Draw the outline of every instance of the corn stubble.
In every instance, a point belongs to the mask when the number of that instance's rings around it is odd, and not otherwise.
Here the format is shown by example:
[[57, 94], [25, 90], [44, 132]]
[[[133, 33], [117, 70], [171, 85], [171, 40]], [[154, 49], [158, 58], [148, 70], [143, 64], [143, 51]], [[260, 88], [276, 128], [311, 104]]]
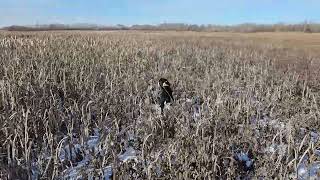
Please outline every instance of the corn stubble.
[[[319, 131], [319, 92], [316, 88], [317, 82], [306, 81], [306, 78], [289, 67], [286, 71], [278, 68], [276, 53], [287, 54], [282, 51], [290, 51], [279, 47], [259, 45], [250, 42], [226, 41], [195, 35], [179, 35], [167, 33], [121, 32], [108, 33], [80, 32], [66, 32], [44, 33], [0, 33], [0, 168], [3, 177], [20, 177], [27, 174], [32, 177], [32, 167], [37, 165], [39, 178], [58, 178], [63, 176], [63, 171], [77, 162], [60, 162], [58, 153], [62, 138], [77, 139], [83, 144], [95, 129], [99, 129], [101, 136], [99, 147], [104, 151], [103, 155], [93, 155], [90, 164], [99, 175], [101, 168], [112, 165], [113, 178], [169, 179], [208, 178], [212, 179], [246, 177], [290, 178], [296, 171], [302, 155], [306, 153], [311, 157], [309, 164], [320, 160], [314, 153], [319, 146], [319, 142], [311, 142], [309, 136], [299, 137], [300, 129]], [[170, 80], [174, 93], [175, 103], [161, 115], [156, 112], [151, 90], [157, 88], [157, 82], [162, 76]], [[118, 155], [122, 153], [129, 135], [132, 131], [134, 148], [137, 152], [137, 161], [120, 162]], [[235, 155], [237, 151], [248, 152], [254, 160], [254, 168], [249, 170], [236, 160]], [[265, 151], [272, 145], [282, 146], [284, 150]], [[201, 104], [191, 103], [194, 98], [201, 98]], [[305, 57], [295, 57], [300, 60]]]

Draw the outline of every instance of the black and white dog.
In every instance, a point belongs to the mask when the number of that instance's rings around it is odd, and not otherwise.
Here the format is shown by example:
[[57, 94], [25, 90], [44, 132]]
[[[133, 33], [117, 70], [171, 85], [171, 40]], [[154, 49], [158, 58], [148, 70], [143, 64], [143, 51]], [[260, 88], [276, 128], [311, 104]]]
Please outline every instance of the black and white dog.
[[163, 115], [163, 110], [165, 106], [165, 104], [170, 103], [174, 101], [173, 95], [172, 94], [173, 92], [170, 86], [172, 86], [171, 85], [168, 80], [164, 78], [160, 78], [159, 82], [158, 83], [160, 87], [160, 93], [159, 91], [158, 101], [161, 108], [161, 112]]

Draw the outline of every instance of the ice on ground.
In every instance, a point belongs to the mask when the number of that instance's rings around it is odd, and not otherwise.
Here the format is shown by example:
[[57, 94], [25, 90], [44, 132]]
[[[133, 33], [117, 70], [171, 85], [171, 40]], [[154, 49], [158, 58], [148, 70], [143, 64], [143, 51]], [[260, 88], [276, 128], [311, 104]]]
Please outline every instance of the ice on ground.
[[301, 162], [298, 166], [297, 170], [298, 178], [300, 180], [313, 180], [320, 179], [320, 163], [315, 163], [308, 165], [307, 164], [307, 158]]
[[67, 169], [63, 171], [64, 179], [77, 179], [81, 178], [82, 175], [81, 175], [84, 170], [86, 169], [89, 170], [86, 168], [82, 168], [85, 167], [85, 163], [83, 162], [81, 162], [76, 166], [68, 168]]
[[311, 142], [316, 143], [319, 141], [319, 133], [315, 131], [311, 131], [310, 134]]
[[316, 155], [320, 157], [320, 149], [317, 149], [314, 151], [315, 155]]
[[[73, 142], [69, 142], [68, 136], [61, 140], [61, 147], [58, 155], [61, 162], [68, 161], [72, 161], [72, 166], [65, 168], [60, 178], [65, 179], [97, 179], [95, 178], [104, 179], [109, 179], [112, 175], [112, 167], [111, 165], [98, 169], [92, 166], [92, 158], [93, 160], [92, 153], [93, 152], [95, 156], [96, 154], [101, 153], [101, 154], [105, 153], [99, 146], [101, 141], [100, 134], [100, 130], [95, 127], [93, 136], [89, 136], [83, 145], [79, 143], [79, 139], [73, 138]], [[78, 159], [80, 153], [83, 158]]]
[[262, 118], [257, 120], [257, 119], [252, 120], [252, 122], [256, 124], [261, 127], [265, 128], [266, 127], [272, 127], [274, 129], [279, 130], [283, 130], [285, 129], [285, 125], [284, 123], [280, 121], [275, 119], [271, 119], [268, 117], [264, 117]]
[[156, 166], [155, 169], [156, 174], [158, 177], [162, 176], [162, 172], [163, 173], [160, 167], [158, 166]]
[[118, 156], [119, 160], [123, 161], [121, 162], [126, 162], [130, 160], [137, 160], [136, 152], [133, 147], [128, 147], [124, 153]]
[[84, 179], [93, 180], [98, 178], [99, 179], [110, 180], [113, 174], [112, 171], [112, 167], [110, 166], [105, 167], [97, 170], [92, 167], [82, 166], [84, 165], [78, 165], [78, 166], [71, 168], [67, 169], [63, 174], [64, 174], [63, 179], [73, 179], [80, 180]]
[[31, 179], [34, 180], [39, 179], [40, 173], [36, 162], [32, 162], [31, 167]]
[[62, 149], [60, 149], [59, 154], [59, 158], [61, 162], [63, 162], [67, 160], [74, 161], [82, 154], [82, 149], [80, 144], [75, 144], [71, 146], [71, 147], [70, 149], [70, 145], [65, 145], [67, 146], [62, 147]]
[[267, 153], [275, 154], [273, 153], [275, 153], [283, 155], [287, 150], [287, 145], [285, 144], [273, 144], [265, 148], [264, 152]]
[[310, 130], [312, 131], [305, 129], [307, 128], [300, 128], [299, 134], [302, 138], [303, 137], [307, 135], [307, 132], [310, 137], [310, 142], [313, 143], [317, 143], [319, 141], [320, 137], [320, 136], [319, 132], [318, 132], [314, 130]]
[[[90, 136], [84, 144], [84, 145], [79, 144], [79, 140], [75, 138], [73, 138], [73, 142], [69, 142], [69, 137], [64, 137], [61, 141], [62, 147], [61, 147], [58, 155], [61, 162], [65, 161], [66, 160], [75, 161], [78, 157], [79, 159], [79, 155], [83, 155], [87, 156], [91, 149], [92, 150], [96, 153], [100, 152], [102, 150], [99, 148], [100, 138], [99, 129], [95, 128], [94, 131], [95, 136]], [[79, 160], [80, 159], [76, 160], [79, 161]], [[85, 156], [84, 159], [86, 158]]]
[[[73, 160], [77, 158], [77, 153], [81, 152], [84, 156], [82, 160], [75, 162], [73, 167], [66, 168], [62, 175], [63, 179], [94, 179], [98, 177], [100, 179], [109, 179], [112, 175], [112, 164], [109, 164], [109, 166], [99, 169], [94, 168], [91, 163], [92, 157], [92, 151], [95, 154], [101, 153], [101, 154], [105, 153], [99, 146], [101, 141], [99, 129], [94, 129], [94, 136], [89, 136], [87, 140], [83, 144], [75, 143], [79, 140], [75, 140], [74, 144], [70, 145], [72, 143], [67, 143], [67, 137], [62, 142], [62, 146], [59, 154], [59, 158], [61, 162], [68, 160]], [[136, 150], [132, 147], [128, 146], [123, 154], [120, 154], [118, 157], [122, 162], [126, 162], [130, 160], [134, 160], [137, 161], [137, 154]], [[129, 133], [129, 141], [134, 141], [134, 135], [131, 133]]]
[[100, 152], [102, 151], [100, 147], [99, 148], [100, 138], [99, 136], [90, 136], [90, 137], [86, 143], [86, 144], [88, 148], [88, 149], [93, 150], [93, 151], [95, 154]]
[[200, 117], [201, 115], [201, 107], [199, 105], [195, 105], [193, 109], [193, 117], [192, 115], [193, 119], [196, 119]]
[[104, 173], [104, 180], [110, 180], [113, 174], [112, 169], [112, 167], [110, 166], [106, 166], [108, 167], [105, 167], [103, 171]]
[[285, 124], [279, 120], [275, 119], [272, 119], [268, 116], [264, 115], [263, 114], [261, 118], [257, 118], [257, 116], [253, 116], [251, 119], [251, 124], [256, 125], [259, 127], [266, 128], [266, 127], [270, 127], [276, 130], [285, 130]]
[[248, 154], [249, 153], [239, 152], [241, 153], [236, 153], [236, 158], [234, 158], [242, 164], [245, 165], [245, 169], [244, 167], [245, 170], [249, 170], [253, 168], [254, 160], [249, 157]]

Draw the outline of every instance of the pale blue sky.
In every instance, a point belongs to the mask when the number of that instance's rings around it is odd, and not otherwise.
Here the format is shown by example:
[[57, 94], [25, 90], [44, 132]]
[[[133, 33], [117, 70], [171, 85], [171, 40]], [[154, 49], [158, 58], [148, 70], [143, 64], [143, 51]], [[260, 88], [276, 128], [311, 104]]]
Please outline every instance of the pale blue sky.
[[320, 22], [320, 0], [112, 0], [17, 0], [0, 0], [0, 26], [5, 26], [14, 24], [25, 25], [56, 23], [88, 23], [109, 25], [116, 24], [123, 24], [127, 25], [138, 24], [157, 24], [166, 22], [171, 23], [176, 22], [194, 24], [236, 24], [248, 22], [255, 23], [276, 23], [280, 22], [291, 23], [298, 23], [306, 20], [316, 22]]

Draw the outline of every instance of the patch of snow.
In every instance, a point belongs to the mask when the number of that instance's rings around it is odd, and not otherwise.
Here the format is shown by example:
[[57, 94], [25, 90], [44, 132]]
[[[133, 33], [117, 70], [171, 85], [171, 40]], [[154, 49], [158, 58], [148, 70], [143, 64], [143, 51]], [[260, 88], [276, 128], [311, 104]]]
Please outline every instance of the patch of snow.
[[104, 176], [104, 180], [110, 180], [113, 174], [112, 169], [112, 167], [110, 166], [108, 166], [103, 169]]
[[320, 163], [313, 163], [309, 165], [307, 165], [309, 159], [307, 155], [305, 155], [302, 160], [301, 162], [298, 166], [297, 171], [298, 179], [301, 180], [313, 180], [320, 179]]
[[312, 130], [310, 131], [305, 128], [300, 128], [299, 135], [302, 138], [306, 136], [307, 135], [311, 136], [310, 137], [310, 143], [316, 143], [320, 140], [320, 136], [319, 132]]
[[297, 170], [298, 174], [298, 179], [302, 179], [300, 180], [304, 179], [307, 179], [307, 171], [308, 173], [306, 165], [304, 163], [300, 165], [299, 166]]
[[269, 122], [269, 126], [273, 127], [274, 129], [283, 130], [285, 129], [285, 124], [282, 122], [278, 120], [272, 120]]
[[101, 151], [100, 147], [99, 149], [100, 137], [98, 136], [90, 136], [89, 140], [86, 142], [87, 145], [90, 150], [93, 150], [94, 153], [97, 153]]
[[31, 167], [31, 179], [34, 180], [39, 179], [40, 172], [39, 171], [38, 166], [36, 162], [32, 162]]
[[82, 172], [87, 168], [82, 168], [86, 165], [83, 163], [79, 163], [77, 166], [71, 167], [65, 170], [64, 170], [63, 174], [64, 174], [63, 178], [66, 179], [80, 179], [82, 177], [81, 173], [82, 175], [81, 171]]
[[118, 157], [122, 162], [126, 162], [130, 160], [137, 160], [136, 152], [133, 147], [128, 147], [124, 153], [118, 156]]
[[281, 155], [285, 154], [285, 153], [287, 149], [287, 145], [285, 144], [273, 144], [265, 148], [265, 153], [269, 153], [274, 154], [274, 153], [283, 154]]
[[319, 177], [320, 171], [320, 163], [310, 164], [312, 165], [308, 166], [304, 163], [301, 163], [298, 168], [298, 179], [301, 180], [307, 180], [312, 179], [317, 180], [315, 179], [320, 179], [320, 175]]
[[285, 124], [277, 119], [271, 119], [269, 116], [265, 115], [261, 115], [263, 116], [259, 118], [255, 115], [256, 116], [251, 117], [250, 122], [251, 124], [256, 125], [263, 128], [270, 127], [276, 130], [285, 130]]
[[319, 133], [315, 131], [312, 131], [310, 132], [311, 142], [316, 143], [319, 141]]
[[64, 174], [63, 179], [75, 179], [79, 180], [86, 179], [93, 180], [98, 178], [99, 179], [103, 179], [107, 180], [111, 179], [112, 175], [112, 170], [111, 166], [108, 166], [104, 168], [102, 168], [102, 171], [98, 169], [99, 170], [93, 169], [95, 168], [84, 166], [79, 166], [81, 165], [75, 167], [71, 168], [70, 168], [62, 173]]
[[241, 153], [236, 153], [236, 160], [237, 160], [242, 163], [245, 164], [246, 168], [245, 166], [246, 169], [251, 169], [253, 166], [254, 160], [250, 158], [249, 159], [248, 153], [240, 152]]
[[162, 175], [162, 171], [160, 167], [156, 166], [155, 169], [155, 171], [158, 177], [161, 177]]
[[194, 109], [193, 114], [193, 119], [196, 119], [200, 117], [201, 115], [201, 110], [199, 105], [195, 105], [193, 109]]
[[65, 146], [60, 149], [59, 156], [60, 161], [62, 162], [66, 160], [68, 160], [72, 161], [76, 159], [77, 157], [77, 155], [81, 154], [82, 150], [82, 148], [80, 144], [73, 144], [70, 149], [70, 145], [69, 144]]
[[309, 169], [309, 174], [310, 178], [319, 179], [320, 179], [320, 163], [315, 163], [317, 164], [312, 164], [310, 168]]
[[[59, 144], [60, 144], [59, 148], [58, 157], [61, 162], [68, 161], [72, 161], [72, 166], [65, 168], [63, 172], [59, 178], [66, 179], [96, 179], [94, 178], [103, 179], [109, 179], [112, 175], [112, 167], [108, 166], [101, 169], [97, 169], [92, 166], [91, 162], [95, 155], [100, 153], [104, 154], [104, 153], [100, 146], [101, 139], [100, 136], [100, 129], [96, 128], [92, 130], [94, 130], [93, 136], [89, 136], [86, 141], [80, 144], [80, 140], [77, 138], [73, 138], [72, 141], [67, 136], [61, 140]], [[108, 132], [108, 128], [104, 129]], [[97, 175], [99, 177], [93, 177]]]
[[100, 129], [99, 128], [95, 128], [93, 129], [94, 133], [94, 137], [95, 136], [99, 137], [100, 135]]

